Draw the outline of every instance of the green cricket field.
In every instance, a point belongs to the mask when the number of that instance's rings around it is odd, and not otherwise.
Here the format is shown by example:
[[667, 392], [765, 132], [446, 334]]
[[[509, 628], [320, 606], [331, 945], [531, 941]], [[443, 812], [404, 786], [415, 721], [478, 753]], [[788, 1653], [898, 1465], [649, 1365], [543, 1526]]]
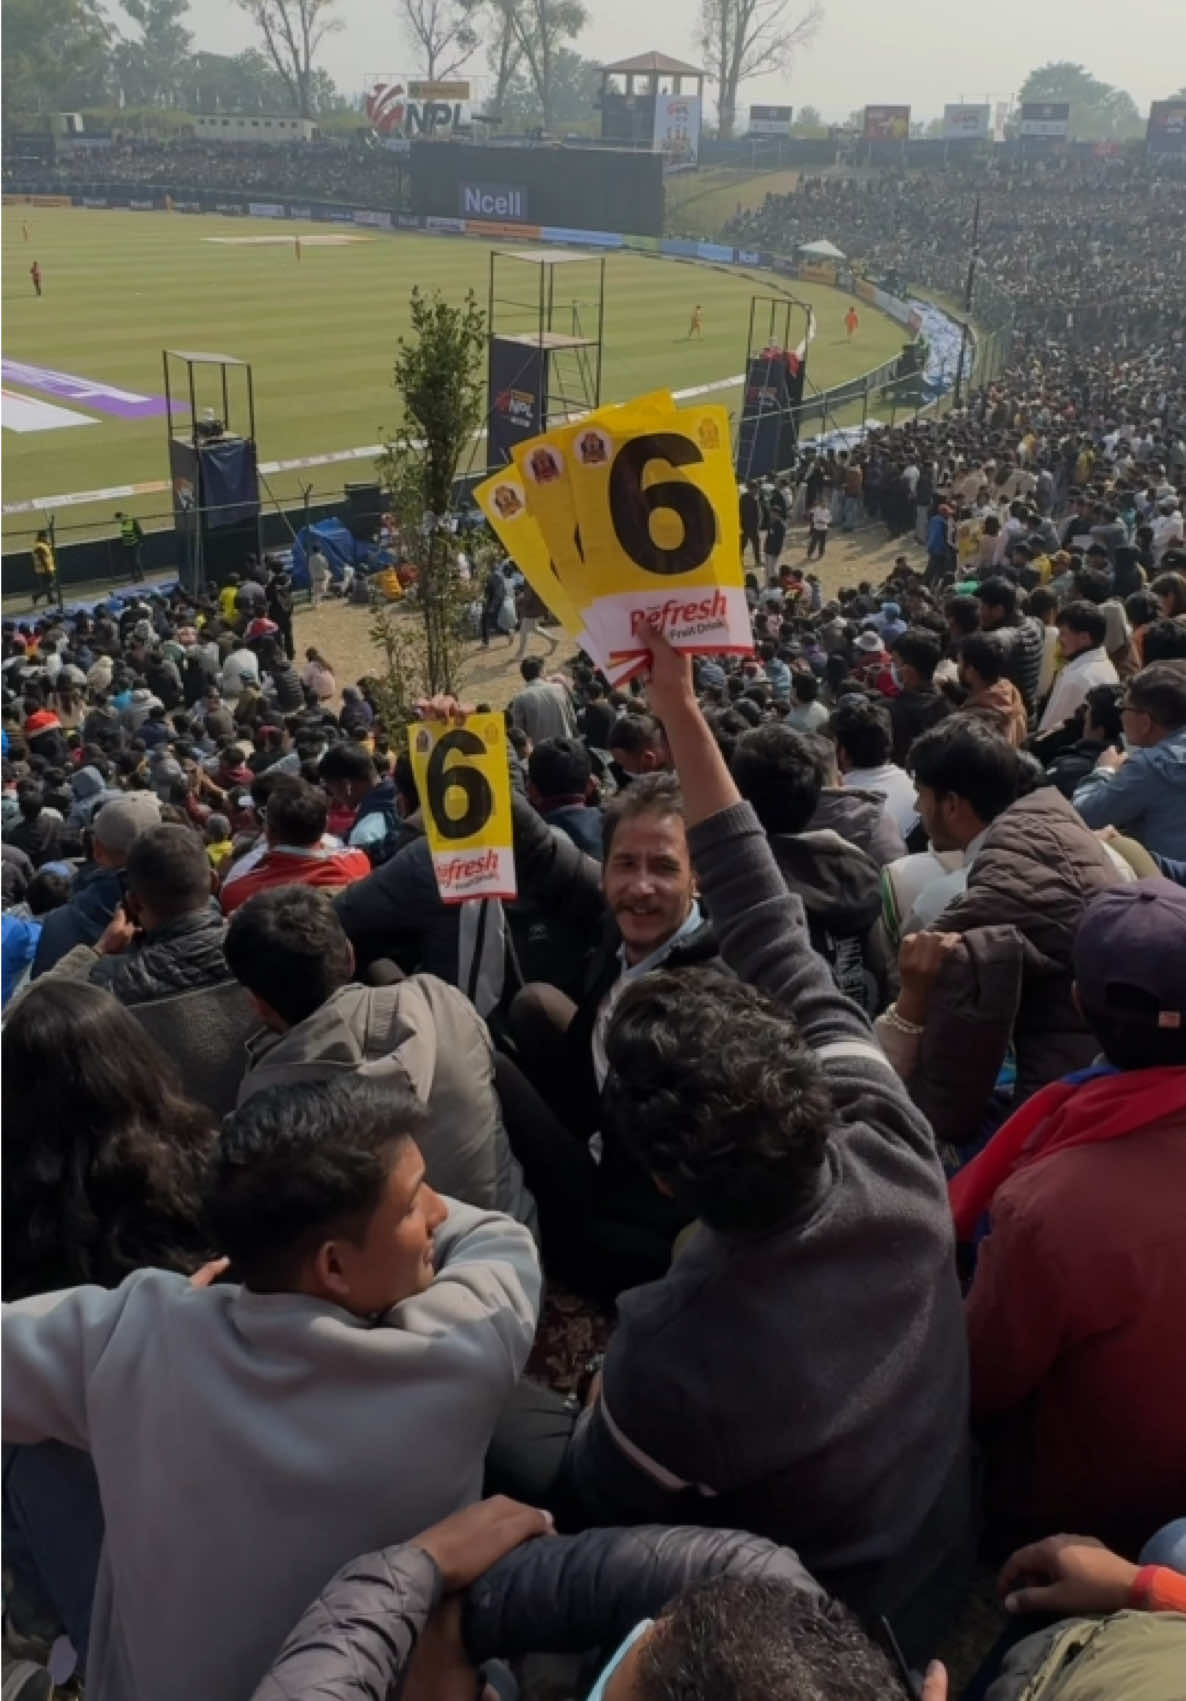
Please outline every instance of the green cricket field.
[[[342, 452], [376, 443], [400, 422], [391, 369], [398, 336], [408, 327], [408, 295], [415, 284], [459, 302], [470, 288], [486, 308], [491, 244], [477, 239], [209, 215], [9, 205], [3, 216], [4, 390], [3, 473], [6, 549], [27, 548], [39, 514], [54, 512], [59, 541], [109, 527], [115, 507], [138, 513], [146, 525], [165, 523], [169, 508], [162, 349], [215, 351], [251, 363], [260, 463], [305, 459], [310, 465], [267, 472], [269, 493], [286, 501], [311, 485], [314, 496], [372, 476], [370, 459], [342, 460]], [[842, 323], [849, 299], [835, 289], [700, 263], [632, 253], [609, 253], [605, 265], [603, 400], [620, 400], [656, 387], [720, 386], [718, 399], [733, 407], [746, 348], [751, 296], [788, 289], [815, 309], [817, 330], [807, 363], [811, 385], [822, 389], [880, 365], [901, 347], [901, 329], [869, 305], [861, 305], [859, 334], [849, 340]], [[569, 303], [578, 300], [582, 333], [591, 332], [594, 266], [556, 268], [556, 328], [571, 330]], [[536, 269], [499, 263], [499, 296], [525, 302], [512, 328], [528, 329], [538, 289]], [[54, 498], [133, 484], [149, 487], [132, 496], [63, 505]], [[695, 306], [702, 308], [702, 335], [688, 335]], [[37, 297], [30, 272], [37, 262], [43, 293]], [[791, 320], [793, 336], [802, 336], [805, 318]]]

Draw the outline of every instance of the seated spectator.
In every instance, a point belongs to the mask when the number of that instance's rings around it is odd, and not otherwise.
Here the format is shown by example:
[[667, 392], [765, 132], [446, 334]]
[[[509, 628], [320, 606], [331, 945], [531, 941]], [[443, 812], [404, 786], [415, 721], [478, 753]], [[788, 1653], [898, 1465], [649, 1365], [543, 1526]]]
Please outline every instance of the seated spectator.
[[585, 746], [574, 739], [555, 738], [536, 743], [528, 759], [528, 799], [552, 828], [562, 832], [581, 850], [599, 861], [602, 854], [602, 810], [589, 804], [592, 781], [591, 761]]
[[[622, 1296], [599, 1392], [567, 1442], [561, 1426], [553, 1451], [564, 1491], [596, 1521], [674, 1519], [711, 1496], [714, 1517], [796, 1545], [820, 1581], [861, 1610], [886, 1612], [911, 1651], [927, 1641], [948, 1609], [943, 1597], [964, 1569], [968, 1530], [967, 1462], [961, 1430], [967, 1371], [949, 1213], [931, 1134], [873, 1042], [867, 1021], [835, 988], [827, 968], [811, 949], [800, 901], [788, 892], [754, 814], [741, 801], [692, 694], [687, 660], [663, 648], [654, 657], [650, 699], [664, 721], [688, 800], [697, 873], [723, 938], [725, 959], [745, 982], [695, 973], [646, 975], [624, 993], [608, 1027], [605, 1130], [627, 1144], [654, 1181], [700, 1222], [663, 1281]], [[493, 1460], [510, 1462], [515, 1418], [501, 1424]], [[754, 1365], [762, 1365], [762, 1400], [752, 1399]]]
[[1043, 652], [1038, 682], [1036, 700], [1039, 705], [1046, 699], [1053, 683], [1059, 656], [1059, 646], [1056, 618], [1059, 605], [1058, 596], [1046, 585], [1040, 585], [1030, 594], [1027, 612], [1039, 620], [1043, 628]]
[[816, 732], [825, 727], [829, 718], [828, 708], [819, 700], [820, 682], [814, 674], [795, 670], [791, 679], [791, 706], [784, 717], [784, 724], [793, 730], [805, 733]]
[[510, 725], [521, 730], [533, 744], [548, 738], [574, 737], [576, 733], [576, 718], [571, 696], [566, 685], [543, 678], [543, 662], [538, 658], [530, 657], [520, 662], [520, 673], [524, 682], [523, 688], [512, 698], [507, 711]]
[[913, 628], [901, 632], [892, 642], [891, 653], [899, 690], [889, 701], [892, 735], [891, 760], [899, 766], [904, 766], [909, 749], [915, 738], [952, 711], [950, 701], [934, 687], [934, 675], [942, 657], [942, 647], [938, 638], [925, 628]]
[[828, 965], [838, 988], [871, 1017], [887, 1003], [891, 959], [881, 923], [881, 890], [877, 865], [863, 852], [832, 831], [809, 830], [821, 789], [818, 765], [807, 741], [786, 726], [770, 725], [751, 730], [740, 738], [729, 766], [735, 783], [760, 820], [786, 884], [802, 900], [813, 947]]
[[[767, 1701], [773, 1668], [787, 1697], [823, 1695], [842, 1670], [847, 1701], [884, 1701], [899, 1681], [887, 1656], [838, 1603], [829, 1601], [788, 1549], [745, 1535], [692, 1528], [600, 1530], [536, 1541], [549, 1528], [546, 1514], [498, 1496], [451, 1517], [399, 1547], [360, 1557], [333, 1578], [294, 1629], [252, 1701], [286, 1701], [316, 1693], [335, 1700], [348, 1695], [360, 1670], [374, 1676], [375, 1694], [395, 1694], [410, 1668], [413, 1682], [446, 1674], [468, 1693], [477, 1691], [482, 1660], [541, 1647], [559, 1653], [612, 1652], [590, 1694], [615, 1701], [665, 1701], [677, 1691], [689, 1701], [728, 1695], [732, 1701]], [[921, 1701], [946, 1701], [946, 1675], [936, 1661], [929, 1670]]]
[[1097, 896], [1083, 909], [1072, 947], [1075, 998], [1104, 1054], [1099, 1066], [1049, 1084], [1021, 1106], [950, 1186], [960, 1239], [971, 1240], [985, 1211], [990, 1217], [968, 1302], [974, 1409], [989, 1445], [988, 1512], [1004, 1540], [1026, 1539], [1050, 1528], [1091, 1528], [1119, 1547], [1137, 1550], [1178, 1502], [1184, 1485], [1180, 1413], [1186, 1400], [1186, 1359], [1179, 1349], [1186, 1293], [1182, 1203], [1186, 1182], [1186, 890], [1153, 878]]
[[1057, 788], [1069, 800], [1080, 782], [1090, 774], [1104, 750], [1120, 748], [1123, 731], [1121, 706], [1126, 688], [1118, 684], [1093, 687], [1088, 693], [1078, 714], [1080, 736], [1059, 751], [1046, 764], [1046, 780]]
[[919, 739], [910, 754], [922, 817], [934, 850], [963, 849], [964, 891], [947, 904], [931, 924], [940, 932], [960, 935], [960, 944], [943, 962], [922, 1030], [892, 1035], [896, 1065], [904, 1048], [917, 1060], [906, 1065], [913, 1095], [941, 1139], [960, 1147], [978, 1139], [992, 1111], [994, 1088], [1011, 1045], [1016, 1059], [1015, 1104], [1067, 1071], [1090, 1064], [1095, 1043], [1071, 997], [1071, 945], [1082, 910], [1096, 893], [1123, 879], [1111, 856], [1053, 787], [1022, 792], [1022, 757], [979, 720], [962, 714], [949, 718]]
[[875, 791], [861, 791], [841, 783], [834, 742], [822, 732], [805, 736], [816, 759], [821, 785], [816, 811], [809, 825], [812, 830], [831, 829], [863, 851], [880, 867], [906, 854], [906, 844], [896, 824], [885, 811], [883, 798]]
[[863, 688], [881, 697], [892, 699], [897, 694], [898, 689], [889, 656], [879, 635], [873, 631], [867, 630], [861, 632], [855, 640], [853, 659], [853, 677], [858, 680]]
[[237, 909], [227, 931], [225, 950], [230, 969], [249, 993], [266, 1031], [247, 1043], [248, 1067], [237, 1096], [240, 1105], [270, 1087], [360, 1075], [373, 1082], [409, 1087], [428, 1112], [418, 1140], [433, 1190], [534, 1223], [534, 1206], [507, 1140], [495, 1085], [492, 1044], [485, 1024], [461, 992], [430, 975], [411, 976], [391, 985], [368, 987], [355, 982], [353, 952], [327, 893], [293, 885], [262, 892]]
[[123, 898], [123, 872], [129, 852], [141, 831], [160, 822], [160, 804], [153, 792], [134, 792], [110, 800], [95, 814], [89, 835], [90, 857], [79, 872], [70, 902], [46, 914], [32, 969], [34, 978], [48, 970], [77, 945], [95, 945], [112, 919]]
[[34, 781], [24, 781], [17, 787], [18, 819], [15, 824], [4, 829], [4, 841], [24, 852], [37, 869], [47, 862], [56, 861], [61, 855], [64, 830], [63, 818], [56, 810], [46, 810], [44, 789]]
[[830, 717], [828, 732], [835, 745], [837, 761], [844, 786], [874, 793], [882, 798], [884, 812], [894, 824], [904, 839], [908, 839], [919, 823], [914, 784], [909, 775], [890, 761], [892, 741], [890, 717], [887, 706], [867, 700], [845, 699], [837, 704]]
[[1162, 661], [1186, 659], [1186, 620], [1156, 619], [1145, 628], [1141, 645], [1141, 653], [1144, 666], [1156, 661]]
[[652, 715], [624, 713], [618, 717], [611, 730], [609, 748], [612, 761], [626, 779], [667, 769], [672, 765], [662, 725]]
[[275, 886], [299, 884], [339, 890], [371, 873], [370, 862], [364, 850], [324, 845], [328, 815], [325, 794], [299, 777], [281, 777], [268, 793], [265, 820], [266, 854], [249, 869], [241, 874], [231, 869], [219, 895], [223, 911], [227, 916], [257, 892]]
[[211, 1116], [183, 1098], [171, 1061], [106, 991], [77, 981], [47, 975], [14, 1002], [3, 1028], [6, 1181], [4, 1190], [3, 1295], [10, 1300], [91, 1283], [114, 1288], [132, 1271], [148, 1266], [190, 1273], [212, 1254], [201, 1200], [205, 1170], [217, 1142]]
[[230, 978], [223, 953], [225, 925], [211, 899], [212, 876], [203, 841], [194, 829], [165, 823], [141, 832], [129, 851], [125, 868], [125, 897], [95, 946], [78, 945], [56, 965], [52, 973], [84, 978], [113, 992], [122, 1004], [132, 1005], [224, 983]]
[[[529, 1232], [506, 1218], [442, 1199], [427, 1186], [416, 1139], [425, 1114], [410, 1090], [355, 1079], [262, 1092], [224, 1122], [210, 1184], [207, 1220], [235, 1279], [196, 1290], [182, 1275], [142, 1270], [112, 1292], [87, 1286], [6, 1306], [3, 1333], [3, 1439], [27, 1445], [52, 1439], [91, 1456], [105, 1525], [87, 1659], [87, 1690], [173, 1701], [249, 1694], [302, 1611], [337, 1567], [384, 1542], [402, 1540], [479, 1497], [486, 1441], [527, 1354], [535, 1328], [540, 1276]], [[21, 1480], [19, 1453], [5, 1460], [5, 1525], [20, 1499], [21, 1526], [43, 1585], [89, 1600], [89, 1580], [69, 1530], [87, 1509], [69, 1503], [69, 1520], [50, 1480]], [[66, 1623], [77, 1648], [87, 1631]]]
[[1028, 729], [1026, 710], [1017, 687], [1005, 675], [1007, 656], [1005, 647], [995, 633], [978, 633], [965, 638], [960, 651], [960, 679], [968, 694], [962, 710], [984, 719], [1008, 742], [1019, 749], [1025, 740]]
[[1078, 783], [1073, 794], [1073, 804], [1090, 827], [1115, 826], [1132, 836], [1154, 855], [1180, 859], [1186, 857], [1186, 661], [1153, 662], [1129, 680], [1120, 711], [1126, 749], [1104, 748], [1091, 772]]
[[332, 803], [353, 811], [353, 823], [348, 832], [348, 845], [366, 851], [372, 868], [387, 862], [406, 841], [401, 808], [401, 795], [392, 776], [379, 768], [370, 753], [358, 744], [340, 741], [329, 748], [319, 762], [318, 775]]
[[1090, 689], [1095, 685], [1118, 683], [1119, 675], [1104, 649], [1106, 621], [1100, 610], [1088, 602], [1078, 601], [1065, 604], [1056, 617], [1060, 649], [1067, 662], [1057, 674], [1049, 698], [1040, 718], [1038, 730], [1044, 732], [1054, 729], [1070, 718], [1081, 705]]

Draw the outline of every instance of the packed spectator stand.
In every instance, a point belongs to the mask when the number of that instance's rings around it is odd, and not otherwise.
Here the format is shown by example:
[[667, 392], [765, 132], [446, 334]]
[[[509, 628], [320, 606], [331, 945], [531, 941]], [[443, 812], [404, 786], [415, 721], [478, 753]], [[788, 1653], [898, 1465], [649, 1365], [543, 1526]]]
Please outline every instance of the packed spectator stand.
[[[48, 607], [4, 624], [4, 1357], [6, 1686], [31, 1701], [50, 1650], [85, 1663], [88, 1693], [160, 1701], [203, 1694], [269, 1701], [387, 1695], [400, 1679], [533, 1692], [532, 1652], [579, 1656], [567, 1693], [636, 1701], [956, 1695], [935, 1656], [998, 1567], [1001, 1635], [968, 1695], [1053, 1701], [1086, 1693], [1177, 1701], [1186, 1657], [1186, 705], [1186, 406], [1181, 179], [1105, 159], [1084, 166], [1048, 159], [1001, 185], [962, 165], [926, 178], [823, 179], [744, 218], [734, 235], [780, 248], [826, 233], [875, 276], [942, 289], [967, 270], [970, 209], [981, 193], [979, 266], [1015, 310], [1007, 367], [958, 406], [836, 446], [801, 444], [794, 466], [742, 493], [755, 655], [684, 660], [656, 641], [645, 681], [613, 693], [581, 658], [531, 653], [538, 615], [495, 568], [473, 614], [486, 644], [524, 621], [522, 685], [509, 704], [517, 901], [456, 908], [439, 900], [410, 761], [369, 679], [340, 687], [329, 657], [294, 641], [292, 586], [279, 564], [256, 562], [209, 600], [137, 589], [81, 612]], [[892, 570], [837, 583], [836, 538], [896, 548]]]

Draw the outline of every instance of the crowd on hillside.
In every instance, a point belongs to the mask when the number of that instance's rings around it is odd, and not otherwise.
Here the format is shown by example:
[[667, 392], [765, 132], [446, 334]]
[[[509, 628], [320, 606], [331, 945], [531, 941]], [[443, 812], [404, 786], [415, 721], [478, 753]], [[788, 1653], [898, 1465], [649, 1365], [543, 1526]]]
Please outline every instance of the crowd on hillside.
[[[571, 1656], [566, 1692], [600, 1701], [955, 1701], [939, 1654], [983, 1562], [999, 1567], [1000, 1637], [967, 1695], [998, 1701], [1179, 1701], [1186, 1648], [1186, 686], [1186, 415], [1172, 341], [1090, 350], [1021, 329], [1007, 372], [958, 410], [817, 451], [740, 495], [753, 655], [682, 658], [654, 638], [648, 671], [620, 692], [560, 649], [533, 601], [521, 604], [521, 685], [507, 707], [517, 899], [450, 905], [440, 899], [411, 761], [373, 680], [346, 683], [300, 633], [288, 574], [256, 560], [208, 599], [137, 588], [89, 607], [3, 621], [4, 1379], [5, 1701], [36, 1701], [74, 1660], [103, 1701], [363, 1701], [395, 1694], [535, 1694], [531, 1652]], [[829, 538], [883, 525], [902, 550], [890, 574], [829, 593]], [[511, 575], [493, 568], [481, 604], [483, 638], [513, 638]]]
[[[1180, 235], [1186, 215], [1186, 171], [1177, 160], [1132, 162], [1108, 157], [1079, 164], [1064, 160], [1026, 161], [1013, 155], [976, 167], [853, 176], [807, 177], [789, 194], [768, 194], [760, 207], [738, 213], [726, 232], [737, 240], [788, 255], [802, 244], [827, 238], [889, 289], [936, 288], [962, 301], [975, 238], [980, 274], [1013, 302], [1017, 324], [1043, 345], [1051, 341], [1134, 350], [1154, 339], [1174, 346], [1180, 376], [1186, 327], [1186, 245]], [[978, 232], [974, 222], [977, 196], [980, 204]]]
[[305, 198], [389, 208], [402, 204], [399, 157], [369, 139], [298, 142], [214, 142], [185, 136], [172, 139], [122, 138], [111, 145], [61, 151], [53, 161], [41, 162], [33, 169], [26, 160], [4, 163], [4, 181], [47, 192], [76, 183], [155, 187], [182, 196], [186, 190]]

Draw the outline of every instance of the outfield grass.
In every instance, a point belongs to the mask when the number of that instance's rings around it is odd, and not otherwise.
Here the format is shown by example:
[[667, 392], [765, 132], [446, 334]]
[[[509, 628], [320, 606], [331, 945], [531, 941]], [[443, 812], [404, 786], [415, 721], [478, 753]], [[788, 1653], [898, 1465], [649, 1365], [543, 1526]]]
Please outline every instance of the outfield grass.
[[[414, 234], [355, 233], [365, 240], [338, 247], [305, 246], [298, 263], [290, 238], [347, 232], [341, 227], [163, 213], [11, 207], [3, 219], [4, 355], [152, 396], [162, 393], [161, 350], [165, 347], [217, 351], [247, 359], [253, 365], [261, 461], [311, 456], [375, 442], [398, 418], [390, 371], [397, 337], [407, 326], [407, 297], [413, 284], [438, 287], [455, 302], [472, 286], [485, 306], [489, 243]], [[679, 389], [736, 375], [743, 366], [750, 296], [774, 283], [703, 265], [624, 254], [607, 261], [603, 399], [622, 399], [663, 384]], [[3, 431], [4, 502], [168, 478], [163, 420], [110, 418], [90, 404], [50, 398], [101, 423], [34, 432]], [[811, 381], [822, 388], [879, 365], [901, 346], [900, 328], [871, 308], [862, 307], [860, 337], [848, 344], [842, 326], [847, 298], [821, 285], [792, 285], [796, 295], [814, 304], [818, 328], [809, 363]], [[93, 508], [65, 507], [56, 513], [59, 540], [91, 532], [121, 506], [150, 522], [168, 506], [164, 495], [150, 494]], [[306, 483], [317, 493], [339, 493], [344, 480], [370, 477], [368, 460], [269, 476], [275, 495], [288, 500]], [[4, 549], [28, 548], [34, 515], [6, 520]], [[212, 237], [283, 236], [278, 245], [226, 245]], [[35, 300], [27, 272], [34, 257], [42, 265], [45, 295]], [[704, 336], [691, 342], [685, 336], [695, 303], [703, 308]], [[557, 301], [565, 287], [564, 270], [557, 273]], [[22, 239], [22, 215], [30, 225], [30, 241]]]

